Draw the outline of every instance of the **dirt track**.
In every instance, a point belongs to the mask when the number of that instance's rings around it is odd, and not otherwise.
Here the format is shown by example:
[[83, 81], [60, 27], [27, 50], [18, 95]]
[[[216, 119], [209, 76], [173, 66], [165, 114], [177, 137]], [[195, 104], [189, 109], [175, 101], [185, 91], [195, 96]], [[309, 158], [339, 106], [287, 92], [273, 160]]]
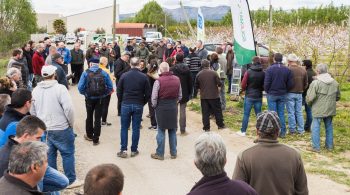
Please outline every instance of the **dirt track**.
[[[83, 138], [85, 131], [85, 120], [86, 116], [85, 109], [84, 97], [78, 94], [76, 87], [72, 87], [70, 90], [76, 110], [75, 132], [79, 135], [76, 140], [76, 166], [78, 177], [83, 180], [89, 169], [96, 165], [103, 163], [113, 163], [119, 166], [123, 170], [125, 177], [125, 182], [123, 194], [128, 195], [182, 195], [187, 194], [195, 183], [201, 178], [201, 174], [196, 168], [193, 162], [194, 154], [193, 141], [202, 133], [201, 115], [190, 111], [187, 112], [187, 130], [190, 134], [184, 137], [178, 135], [178, 158], [174, 160], [170, 159], [168, 142], [166, 142], [166, 155], [164, 161], [152, 160], [149, 155], [155, 151], [156, 147], [156, 131], [152, 131], [147, 128], [150, 124], [149, 119], [143, 116], [143, 120], [139, 146], [140, 155], [134, 158], [120, 159], [116, 154], [120, 148], [120, 120], [117, 116], [116, 108], [117, 104], [116, 95], [112, 95], [108, 120], [114, 125], [107, 127], [102, 127], [100, 140], [101, 144], [97, 146], [93, 146], [91, 142], [87, 142]], [[226, 171], [230, 177], [232, 176], [237, 154], [243, 149], [252, 145], [252, 140], [248, 138], [241, 138], [234, 134], [232, 130], [218, 131], [216, 125], [212, 123], [212, 130], [222, 135], [225, 141], [227, 148], [227, 160]], [[321, 176], [308, 174], [308, 182], [309, 190], [311, 195], [335, 195], [350, 194], [349, 190], [346, 186], [338, 184]], [[62, 194], [72, 194], [82, 189], [76, 189], [73, 191], [66, 191]], [[144, 116], [149, 112], [146, 106], [144, 112]]]

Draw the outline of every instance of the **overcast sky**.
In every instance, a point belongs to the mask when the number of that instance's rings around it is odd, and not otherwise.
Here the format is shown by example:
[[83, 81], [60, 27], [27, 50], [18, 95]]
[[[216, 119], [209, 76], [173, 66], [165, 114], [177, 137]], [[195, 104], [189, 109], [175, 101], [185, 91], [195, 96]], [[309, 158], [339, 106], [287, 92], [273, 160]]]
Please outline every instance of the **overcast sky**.
[[[82, 12], [104, 7], [110, 6], [113, 4], [113, 0], [31, 0], [33, 4], [35, 10], [39, 13], [58, 13], [64, 15], [69, 15]], [[331, 3], [331, 0], [272, 0], [273, 7], [282, 7], [282, 9], [291, 9], [301, 7], [308, 7], [312, 8], [321, 5], [327, 5]], [[134, 13], [141, 9], [145, 3], [149, 2], [151, 0], [117, 0], [117, 4], [121, 5], [120, 6], [120, 13], [123, 14], [130, 13]], [[214, 7], [220, 5], [230, 5], [231, 0], [183, 0], [183, 4], [186, 6], [193, 6], [197, 7], [202, 6], [209, 6]], [[269, 0], [248, 0], [251, 9], [257, 9], [263, 7], [267, 9], [269, 4]], [[162, 7], [171, 8], [175, 8], [179, 7], [179, 0], [156, 0]], [[334, 0], [333, 2], [336, 6], [344, 4], [345, 5], [350, 5], [350, 0]]]

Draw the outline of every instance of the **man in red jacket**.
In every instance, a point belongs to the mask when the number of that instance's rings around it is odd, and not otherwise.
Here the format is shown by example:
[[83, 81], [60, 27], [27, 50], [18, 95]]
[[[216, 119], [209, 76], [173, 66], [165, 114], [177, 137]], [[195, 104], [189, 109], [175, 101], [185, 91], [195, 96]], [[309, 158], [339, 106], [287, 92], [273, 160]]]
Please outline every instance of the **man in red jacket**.
[[38, 43], [40, 44], [36, 45], [36, 50], [33, 56], [32, 61], [33, 70], [34, 76], [33, 87], [35, 87], [37, 83], [41, 81], [42, 80], [41, 76], [41, 72], [42, 66], [46, 65], [45, 64], [45, 60], [43, 56], [43, 54], [45, 47], [43, 43]]

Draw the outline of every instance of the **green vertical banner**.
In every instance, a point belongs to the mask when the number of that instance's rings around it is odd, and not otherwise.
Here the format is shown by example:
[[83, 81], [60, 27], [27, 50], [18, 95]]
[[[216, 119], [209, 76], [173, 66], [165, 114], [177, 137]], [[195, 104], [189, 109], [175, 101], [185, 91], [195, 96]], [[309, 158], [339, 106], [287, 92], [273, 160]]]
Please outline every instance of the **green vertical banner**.
[[256, 56], [255, 42], [253, 32], [253, 28], [251, 19], [250, 14], [249, 5], [247, 0], [234, 0], [231, 9], [233, 25], [234, 39], [234, 47], [235, 57], [238, 65], [243, 65], [251, 63], [252, 57]]

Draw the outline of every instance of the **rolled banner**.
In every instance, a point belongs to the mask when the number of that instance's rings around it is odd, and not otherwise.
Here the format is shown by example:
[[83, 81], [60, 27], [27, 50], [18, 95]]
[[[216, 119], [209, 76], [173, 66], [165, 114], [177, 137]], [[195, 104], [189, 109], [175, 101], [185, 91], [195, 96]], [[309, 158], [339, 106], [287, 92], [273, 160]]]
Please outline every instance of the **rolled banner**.
[[247, 0], [234, 0], [231, 9], [233, 25], [234, 39], [234, 47], [235, 57], [238, 65], [242, 66], [243, 65], [251, 63], [252, 57], [256, 56], [256, 50], [252, 23], [250, 14], [249, 5]]

